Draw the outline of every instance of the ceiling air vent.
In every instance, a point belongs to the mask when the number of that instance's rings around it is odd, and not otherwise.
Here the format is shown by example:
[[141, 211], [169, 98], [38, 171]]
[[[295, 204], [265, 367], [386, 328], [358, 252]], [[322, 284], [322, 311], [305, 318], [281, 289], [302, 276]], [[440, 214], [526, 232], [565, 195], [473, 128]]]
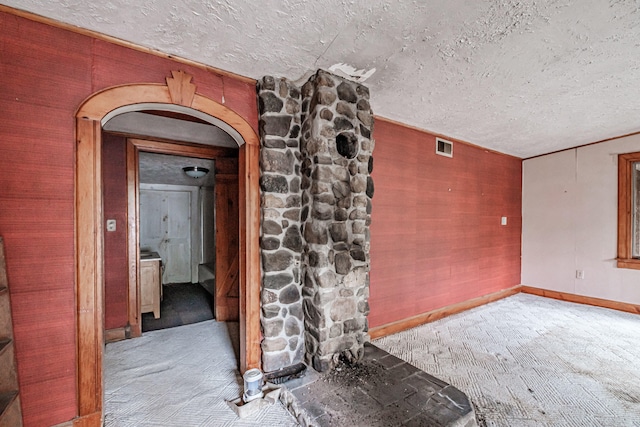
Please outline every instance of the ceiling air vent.
[[436, 154], [437, 154], [448, 157], [453, 157], [453, 143], [449, 141], [440, 138], [436, 138]]

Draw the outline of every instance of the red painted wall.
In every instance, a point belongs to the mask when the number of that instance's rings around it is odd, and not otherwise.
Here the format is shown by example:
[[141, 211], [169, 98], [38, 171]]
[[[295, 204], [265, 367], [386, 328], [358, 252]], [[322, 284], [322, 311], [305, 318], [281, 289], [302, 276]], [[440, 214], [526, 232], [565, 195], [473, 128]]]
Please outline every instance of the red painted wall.
[[74, 418], [76, 412], [74, 250], [74, 110], [91, 91], [91, 42], [84, 37], [30, 22], [10, 15], [0, 14], [0, 72], [3, 80], [0, 89], [0, 233], [5, 239], [8, 273], [23, 414], [27, 426], [51, 425]]
[[[171, 70], [179, 69], [191, 74], [200, 94], [224, 103], [243, 117], [257, 130], [257, 110], [254, 84], [39, 23], [0, 12], [0, 72], [3, 79], [0, 90], [0, 233], [5, 240], [25, 426], [49, 426], [72, 419], [76, 414], [74, 202], [75, 147], [74, 142], [74, 113], [82, 101], [93, 93], [110, 86], [142, 82], [164, 83]], [[376, 326], [518, 284], [520, 276], [520, 224], [521, 160], [456, 143], [453, 160], [434, 155], [434, 136], [379, 120], [373, 133], [376, 140], [374, 176], [376, 191], [373, 201], [371, 295], [370, 326]], [[509, 226], [502, 227], [498, 224], [502, 215], [509, 217]], [[106, 319], [119, 324], [122, 313]]]
[[[375, 140], [373, 180], [375, 187], [371, 229], [370, 328], [383, 325], [520, 284], [521, 222], [521, 159], [491, 152], [468, 144], [454, 143], [453, 159], [435, 154], [435, 136], [383, 120], [377, 120], [373, 136]], [[508, 226], [500, 226], [501, 216], [508, 216]]]
[[104, 233], [104, 281], [105, 329], [113, 329], [127, 326], [128, 320], [128, 267], [127, 244], [127, 209], [126, 150], [126, 138], [103, 132], [103, 154], [102, 158], [103, 176], [103, 209], [104, 219], [116, 219], [116, 231]]
[[242, 116], [257, 130], [257, 113], [255, 84], [201, 68], [190, 66], [5, 13], [0, 11], [0, 74], [3, 80], [0, 87], [0, 233], [5, 240], [21, 393], [25, 426], [50, 426], [72, 419], [76, 416], [75, 271], [74, 234], [74, 173], [75, 167], [74, 114], [82, 101], [99, 90], [116, 85], [144, 82], [163, 83], [172, 70], [182, 70], [192, 75], [199, 93], [218, 101], [225, 100], [225, 105]]

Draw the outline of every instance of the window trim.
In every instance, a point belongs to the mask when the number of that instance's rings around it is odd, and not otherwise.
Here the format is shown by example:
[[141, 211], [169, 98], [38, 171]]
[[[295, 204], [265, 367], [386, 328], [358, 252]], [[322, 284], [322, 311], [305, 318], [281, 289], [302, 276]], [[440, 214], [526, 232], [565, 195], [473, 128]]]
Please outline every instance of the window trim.
[[640, 152], [621, 154], [618, 157], [618, 241], [617, 268], [640, 269], [640, 259], [632, 257], [632, 232], [631, 228], [632, 220], [632, 206], [633, 172], [632, 167], [634, 162], [640, 162]]

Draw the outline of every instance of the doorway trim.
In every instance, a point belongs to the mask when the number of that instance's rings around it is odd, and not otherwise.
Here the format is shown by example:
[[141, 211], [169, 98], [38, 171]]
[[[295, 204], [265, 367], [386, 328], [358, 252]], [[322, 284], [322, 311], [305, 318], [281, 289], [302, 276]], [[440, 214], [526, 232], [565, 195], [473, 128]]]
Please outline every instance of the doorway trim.
[[103, 239], [101, 148], [101, 121], [111, 112], [121, 107], [147, 103], [155, 103], [189, 108], [223, 121], [240, 135], [245, 143], [240, 146], [239, 156], [240, 292], [240, 370], [244, 370], [260, 366], [260, 266], [259, 243], [260, 209], [259, 194], [259, 138], [249, 123], [229, 108], [197, 93], [195, 85], [191, 83], [191, 76], [181, 71], [172, 71], [172, 77], [167, 77], [167, 84], [135, 84], [112, 87], [94, 94], [82, 103], [75, 116], [76, 140], [76, 197], [75, 201], [77, 340], [77, 389], [78, 417], [74, 425], [91, 426], [101, 424], [103, 407], [104, 302]]
[[[128, 280], [128, 324], [131, 337], [139, 337], [142, 333], [139, 283], [139, 215], [139, 183], [138, 169], [140, 152], [154, 153], [216, 160], [216, 166], [213, 172], [216, 177], [216, 183], [221, 179], [227, 178], [229, 166], [226, 160], [233, 159], [236, 165], [233, 177], [237, 183], [238, 177], [237, 163], [238, 149], [214, 146], [198, 146], [186, 145], [173, 141], [162, 141], [155, 139], [142, 139], [130, 136], [127, 140], [127, 208], [127, 246], [129, 273]], [[216, 245], [216, 258], [222, 261], [223, 257], [218, 251], [222, 248]], [[219, 298], [215, 298], [216, 304], [214, 312], [218, 311]], [[215, 315], [218, 320], [224, 321], [229, 319]], [[219, 174], [220, 165], [227, 174]], [[220, 202], [216, 199], [216, 208]], [[234, 236], [238, 241], [238, 233]], [[216, 263], [217, 268], [220, 263]]]

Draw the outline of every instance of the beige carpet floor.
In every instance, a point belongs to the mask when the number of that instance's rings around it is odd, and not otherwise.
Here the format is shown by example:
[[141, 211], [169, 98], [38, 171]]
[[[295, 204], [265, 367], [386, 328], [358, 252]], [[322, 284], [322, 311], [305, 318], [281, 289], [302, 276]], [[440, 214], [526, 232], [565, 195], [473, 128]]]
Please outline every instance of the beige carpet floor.
[[377, 346], [460, 389], [468, 395], [475, 405], [480, 425], [512, 427], [527, 426], [584, 426], [640, 427], [640, 316], [632, 314], [522, 294], [502, 300], [374, 341]]
[[238, 324], [210, 321], [144, 333], [143, 337], [107, 344], [104, 360], [105, 386], [105, 427], [181, 427], [236, 426], [240, 427], [273, 426], [298, 426], [297, 422], [279, 402], [243, 419], [238, 418], [226, 402], [242, 396], [243, 382], [237, 367], [237, 357], [233, 349], [238, 339]]
[[[619, 426], [640, 427], [640, 316], [616, 311], [519, 294], [509, 298], [375, 341], [376, 345], [466, 392], [475, 405], [480, 425], [508, 427], [531, 426]], [[237, 339], [237, 325], [212, 321], [146, 333], [141, 338], [108, 344], [105, 355], [105, 427], [148, 426], [296, 426], [296, 422], [281, 404], [276, 404], [248, 419], [238, 419], [224, 401], [240, 397], [242, 386], [232, 342]]]

